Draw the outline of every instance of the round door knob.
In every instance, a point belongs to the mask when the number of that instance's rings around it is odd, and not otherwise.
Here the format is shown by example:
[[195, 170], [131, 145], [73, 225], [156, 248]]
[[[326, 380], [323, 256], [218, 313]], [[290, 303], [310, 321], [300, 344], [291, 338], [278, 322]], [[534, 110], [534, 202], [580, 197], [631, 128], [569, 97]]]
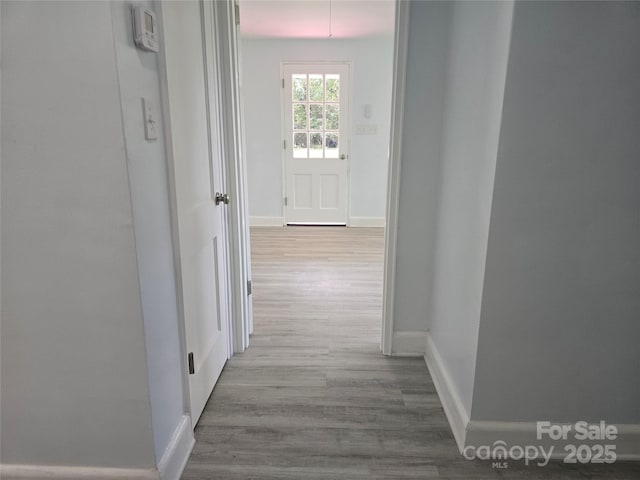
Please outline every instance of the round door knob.
[[346, 158], [346, 154], [341, 154], [340, 157], [341, 160], [345, 160]]
[[225, 193], [226, 194], [221, 194], [220, 192], [216, 192], [215, 197], [215, 204], [218, 205], [223, 202], [226, 205], [228, 205], [230, 201], [230, 197], [229, 194]]

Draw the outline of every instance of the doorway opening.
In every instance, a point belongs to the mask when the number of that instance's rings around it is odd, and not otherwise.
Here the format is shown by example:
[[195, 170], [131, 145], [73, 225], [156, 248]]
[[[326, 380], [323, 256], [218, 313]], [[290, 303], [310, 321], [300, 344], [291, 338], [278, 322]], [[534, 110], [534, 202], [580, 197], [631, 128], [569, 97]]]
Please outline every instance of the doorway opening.
[[[354, 236], [345, 238], [313, 237], [277, 241], [282, 244], [300, 245], [306, 240], [313, 240], [312, 245], [302, 250], [312, 255], [305, 265], [320, 274], [305, 288], [310, 292], [325, 292], [312, 315], [318, 314], [339, 292], [345, 303], [334, 302], [333, 307], [343, 311], [356, 301], [359, 309], [375, 305], [374, 297], [382, 305], [382, 274], [373, 282], [369, 282], [373, 271], [381, 272], [385, 253], [384, 228], [385, 222], [391, 100], [395, 94], [391, 92], [394, 44], [392, 32], [383, 37], [335, 39], [321, 50], [315, 40], [292, 42], [295, 48], [284, 57], [272, 49], [270, 57], [259, 48], [273, 48], [272, 41], [256, 41], [258, 57], [262, 58], [265, 73], [271, 71], [268, 65], [274, 66], [275, 82], [270, 82], [261, 69], [249, 73], [238, 60], [236, 45], [242, 50], [241, 58], [245, 60], [249, 51], [245, 42], [236, 43], [236, 11], [230, 1], [191, 5], [188, 10], [195, 26], [201, 18], [201, 33], [189, 39], [195, 48], [176, 48], [173, 57], [179, 59], [181, 50], [187, 50], [204, 59], [205, 75], [204, 84], [197, 90], [200, 107], [209, 97], [209, 108], [200, 123], [215, 120], [224, 127], [220, 133], [212, 130], [221, 145], [207, 145], [202, 151], [215, 152], [228, 168], [226, 184], [236, 201], [216, 203], [230, 218], [230, 252], [224, 262], [218, 262], [218, 266], [231, 266], [225, 276], [232, 288], [214, 288], [221, 295], [225, 295], [234, 314], [229, 319], [229, 336], [228, 355], [244, 351], [248, 342], [248, 333], [253, 330], [248, 293], [258, 294], [259, 284], [251, 283], [251, 269], [242, 261], [251, 258], [242, 237], [246, 234], [245, 217], [254, 225], [256, 217], [264, 225], [279, 225], [281, 231], [291, 231], [292, 227], [283, 229], [283, 173], [282, 124], [272, 119], [281, 117], [281, 94], [265, 93], [262, 87], [282, 89], [280, 65], [287, 62], [312, 64], [327, 63], [353, 65], [349, 78], [351, 98], [348, 104], [349, 125], [353, 134], [346, 146], [340, 129], [328, 125], [327, 107], [334, 103], [333, 96], [320, 101], [305, 96], [306, 120], [311, 123], [311, 104], [322, 103], [322, 149], [328, 150], [341, 143], [349, 154], [349, 193], [346, 225], [359, 229], [337, 229]], [[280, 213], [273, 217], [244, 214], [244, 206], [271, 207], [273, 199]], [[312, 269], [313, 255], [321, 255], [330, 262], [343, 261], [333, 272], [321, 271], [326, 265]], [[186, 338], [185, 319], [181, 317], [185, 369], [190, 348]], [[358, 254], [375, 249], [380, 248], [375, 261], [355, 259]], [[197, 359], [204, 356], [195, 354], [189, 356], [189, 372], [198, 370]], [[306, 131], [307, 148], [311, 149], [311, 136], [321, 130], [309, 126]], [[377, 293], [349, 290], [368, 282]], [[239, 106], [241, 90], [246, 114], [258, 107], [257, 114], [244, 117]], [[316, 326], [333, 320], [330, 312], [321, 313]], [[172, 151], [181, 137], [173, 132], [167, 147]], [[379, 339], [382, 307], [372, 330]], [[366, 281], [341, 269], [349, 264], [357, 275], [368, 275]], [[327, 248], [339, 246], [343, 250], [318, 252], [313, 249], [321, 246]], [[250, 185], [248, 206], [243, 194], [245, 179]], [[323, 75], [325, 96], [328, 74], [330, 81], [335, 73], [325, 71]], [[356, 325], [363, 318], [353, 310], [351, 324]], [[211, 188], [208, 203], [223, 189]], [[379, 342], [372, 339], [370, 346], [379, 354]], [[190, 386], [185, 386], [185, 404], [190, 400]], [[192, 406], [190, 412], [194, 422], [198, 414]], [[314, 234], [329, 233], [313, 226]], [[206, 173], [192, 176], [200, 179], [210, 177]], [[306, 78], [308, 83], [314, 72], [308, 72]], [[184, 315], [188, 314], [186, 305], [181, 305]], [[278, 159], [276, 168], [271, 162], [273, 158]], [[385, 281], [389, 269], [384, 265]], [[200, 110], [188, 109], [189, 115]], [[303, 133], [292, 128], [291, 134]], [[177, 194], [171, 203], [174, 210]], [[298, 286], [305, 285], [300, 276]], [[270, 150], [276, 144], [276, 155]], [[258, 84], [249, 86], [248, 79]], [[304, 62], [290, 60], [304, 58]], [[367, 234], [371, 244], [365, 242]]]
[[[354, 2], [334, 2], [332, 37], [328, 37], [321, 26], [312, 26], [308, 12], [298, 9], [300, 2], [240, 2], [240, 41], [241, 93], [243, 97], [251, 243], [254, 328], [251, 346], [261, 342], [261, 327], [273, 332], [284, 329], [300, 344], [315, 341], [300, 337], [301, 319], [287, 326], [286, 312], [277, 310], [276, 303], [298, 309], [300, 316], [310, 318], [309, 334], [349, 337], [349, 332], [340, 333], [339, 325], [332, 324], [336, 309], [354, 314], [342, 316], [363, 337], [370, 335], [370, 345], [379, 352], [381, 338], [385, 227], [389, 162], [395, 21], [395, 1], [357, 2], [358, 15], [341, 9]], [[286, 3], [287, 12], [269, 11], [268, 20], [276, 23], [285, 20], [291, 28], [281, 25], [266, 32], [252, 20], [259, 18], [263, 26], [269, 22], [254, 12], [264, 7], [264, 3], [277, 10], [277, 3]], [[361, 14], [370, 8], [379, 15], [376, 21]], [[282, 324], [262, 323], [261, 318], [281, 319]], [[379, 28], [376, 32], [365, 29], [363, 23]], [[326, 18], [327, 12], [317, 10], [317, 18]], [[351, 228], [328, 228], [327, 225], [343, 225]], [[321, 334], [321, 324], [329, 328]]]

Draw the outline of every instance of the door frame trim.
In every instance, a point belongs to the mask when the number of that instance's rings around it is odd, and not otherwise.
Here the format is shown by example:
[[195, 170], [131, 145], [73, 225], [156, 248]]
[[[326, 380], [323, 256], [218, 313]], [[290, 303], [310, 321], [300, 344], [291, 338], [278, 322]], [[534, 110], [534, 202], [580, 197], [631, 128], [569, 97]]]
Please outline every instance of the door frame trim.
[[164, 28], [164, 7], [161, 2], [158, 9], [160, 23], [162, 31], [160, 51], [158, 55], [161, 105], [164, 127], [164, 143], [165, 149], [171, 232], [173, 251], [177, 314], [178, 320], [177, 324], [180, 343], [179, 347], [180, 357], [181, 376], [183, 391], [183, 411], [189, 417], [192, 431], [195, 426], [192, 419], [190, 394], [188, 373], [189, 369], [187, 357], [188, 353], [184, 309], [184, 301], [182, 284], [180, 244], [178, 226], [178, 213], [174, 164], [173, 145], [173, 131], [172, 127], [168, 87], [168, 80]]
[[[235, 18], [236, 10], [234, 0], [210, 2], [200, 0], [203, 41], [214, 39], [214, 45], [205, 45], [205, 72], [208, 72], [209, 62], [213, 62], [215, 78], [207, 76], [208, 88], [207, 96], [211, 99], [216, 98], [219, 106], [210, 111], [210, 115], [217, 115], [226, 177], [227, 191], [233, 200], [227, 210], [227, 270], [230, 275], [227, 294], [229, 298], [228, 357], [247, 348], [252, 320], [251, 300], [247, 293], [247, 279], [251, 270], [243, 267], [249, 263], [248, 222], [246, 218], [246, 169], [242, 146], [243, 131], [238, 84], [239, 69], [233, 36], [236, 28]], [[165, 40], [162, 36], [162, 47], [158, 57], [163, 121], [165, 126], [164, 139], [167, 163], [167, 174], [176, 288], [178, 327], [180, 343], [180, 365], [182, 373], [183, 408], [191, 423], [191, 429], [195, 428], [192, 417], [188, 374], [187, 347], [181, 272], [181, 259], [179, 247], [177, 203], [173, 167], [173, 144], [167, 80], [167, 68], [164, 44]], [[163, 22], [163, 7], [158, 8], [161, 26]], [[223, 75], [226, 67], [230, 73], [228, 78]], [[228, 88], [232, 97], [225, 98]]]
[[[347, 119], [350, 125], [349, 138], [347, 146], [347, 189], [346, 208], [347, 212], [346, 225], [347, 227], [351, 226], [351, 141], [352, 134], [351, 115], [353, 110], [352, 97], [353, 62], [351, 60], [333, 61], [300, 61], [286, 60], [280, 62], [280, 79], [284, 82], [284, 74], [285, 67], [290, 65], [319, 66], [331, 66], [335, 65], [346, 66], [348, 74], [348, 86]], [[286, 188], [286, 150], [283, 148], [281, 156], [282, 174], [282, 210], [283, 226], [287, 226], [286, 211], [284, 203], [284, 199], [287, 195]], [[282, 141], [285, 141], [287, 133], [285, 130], [286, 122], [284, 104], [285, 99], [284, 92], [285, 90], [283, 86], [280, 90], [281, 125]], [[293, 224], [319, 225], [323, 223], [308, 222], [293, 222]], [[342, 223], [330, 223], [326, 225], [342, 225]]]
[[390, 152], [388, 176], [384, 263], [383, 294], [382, 335], [381, 343], [383, 355], [392, 355], [393, 349], [396, 267], [398, 218], [399, 214], [399, 202], [404, 112], [408, 41], [410, 2], [397, 0], [396, 5], [394, 53], [394, 72], [392, 92], [392, 101], [390, 143]]
[[247, 290], [251, 272], [246, 171], [246, 159], [244, 153], [244, 124], [242, 108], [238, 43], [237, 2], [233, 0], [211, 2], [204, 2], [205, 10], [209, 9], [211, 22], [204, 22], [205, 36], [210, 36], [216, 40], [215, 50], [218, 82], [219, 87], [216, 93], [220, 105], [219, 122], [222, 131], [221, 140], [225, 165], [227, 190], [232, 198], [227, 210], [229, 239], [230, 301], [231, 308], [230, 343], [230, 355], [243, 352], [249, 345], [249, 336], [252, 331], [252, 302]]

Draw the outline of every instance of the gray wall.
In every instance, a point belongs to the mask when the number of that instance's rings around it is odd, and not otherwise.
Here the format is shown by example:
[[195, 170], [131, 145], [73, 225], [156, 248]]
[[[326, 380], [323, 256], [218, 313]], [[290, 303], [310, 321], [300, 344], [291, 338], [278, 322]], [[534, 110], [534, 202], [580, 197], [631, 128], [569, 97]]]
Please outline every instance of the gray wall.
[[410, 6], [410, 16], [403, 129], [399, 200], [396, 269], [396, 292], [394, 308], [394, 332], [409, 331], [425, 331], [431, 298], [439, 185], [440, 149], [448, 48], [448, 40], [451, 18], [451, 4], [444, 2], [412, 2]]
[[[2, 166], [2, 463], [151, 468], [161, 459], [184, 413], [173, 265], [157, 56], [132, 47], [130, 5], [118, 2], [20, 3], [2, 2], [2, 143], [5, 156]], [[160, 138], [153, 143], [144, 140], [141, 96], [151, 97], [157, 108]]]
[[[351, 98], [351, 124], [377, 124], [377, 135], [352, 135], [350, 154], [351, 167], [350, 216], [385, 218], [390, 120], [391, 91], [393, 60], [393, 37], [378, 38], [317, 40], [285, 39], [242, 39], [242, 88], [245, 116], [246, 146], [250, 216], [282, 217], [283, 197], [281, 102], [281, 61], [352, 61]], [[364, 104], [372, 104], [372, 118], [365, 119], [363, 114]]]
[[[157, 460], [161, 459], [184, 413], [181, 366], [173, 256], [169, 207], [168, 186], [159, 78], [158, 55], [134, 47], [130, 3], [112, 2], [114, 35], [129, 178], [144, 325], [155, 451]], [[155, 107], [158, 137], [156, 141], [145, 141], [141, 97], [151, 98]]]
[[[1, 232], [2, 228], [1, 215], [2, 210], [1, 205], [2, 191], [1, 186], [2, 168], [1, 153], [2, 143], [0, 138], [0, 265], [2, 265], [1, 255], [2, 249]], [[1, 93], [2, 83], [1, 79], [2, 61], [2, 27], [1, 14], [2, 10], [0, 7], [0, 102], [1, 100]], [[0, 275], [0, 336], [1, 338], [2, 326], [2, 317], [1, 313], [2, 309], [2, 296], [1, 279], [2, 275]], [[0, 389], [1, 387], [2, 362], [1, 347], [1, 340], [0, 342]], [[0, 393], [0, 432], [2, 428], [2, 419], [1, 415], [2, 409], [2, 397]], [[0, 463], [2, 463], [2, 437], [0, 433]], [[0, 111], [0, 130], [1, 132], [2, 116]]]
[[469, 415], [471, 406], [483, 282], [491, 205], [509, 42], [513, 6], [513, 2], [455, 2], [450, 33], [440, 159], [442, 163], [439, 180], [440, 191], [437, 214], [433, 293], [429, 325], [431, 337], [456, 392]]
[[135, 247], [110, 13], [109, 3], [2, 3], [3, 82], [2, 87], [2, 208], [2, 463], [152, 467], [154, 460], [145, 351]]
[[637, 2], [591, 3], [554, 3], [516, 2], [489, 241], [472, 418], [479, 420], [531, 421], [543, 419], [565, 421], [606, 419], [608, 423], [640, 423], [640, 384], [638, 380], [640, 325], [640, 30], [640, 6]]

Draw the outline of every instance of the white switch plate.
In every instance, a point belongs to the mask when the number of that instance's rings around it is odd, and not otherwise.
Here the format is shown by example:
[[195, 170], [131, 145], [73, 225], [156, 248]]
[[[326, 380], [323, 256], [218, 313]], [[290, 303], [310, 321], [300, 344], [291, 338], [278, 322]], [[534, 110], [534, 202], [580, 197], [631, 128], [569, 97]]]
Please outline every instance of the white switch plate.
[[152, 100], [146, 97], [142, 97], [143, 109], [144, 120], [145, 134], [145, 140], [157, 140], [157, 121], [155, 113], [155, 109]]
[[355, 130], [356, 135], [376, 135], [377, 133], [377, 125], [375, 124], [357, 124]]

